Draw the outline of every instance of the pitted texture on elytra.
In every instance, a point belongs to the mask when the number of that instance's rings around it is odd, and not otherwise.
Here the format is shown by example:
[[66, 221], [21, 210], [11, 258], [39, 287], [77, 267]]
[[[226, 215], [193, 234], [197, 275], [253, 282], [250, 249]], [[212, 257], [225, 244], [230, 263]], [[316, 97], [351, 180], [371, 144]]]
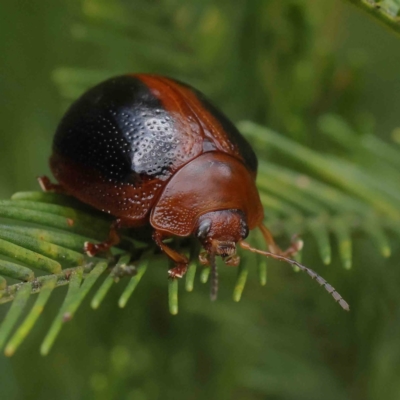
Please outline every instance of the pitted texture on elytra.
[[140, 185], [136, 185], [117, 182], [112, 183], [110, 179], [103, 176], [96, 170], [92, 168], [85, 168], [79, 163], [73, 162], [58, 154], [54, 153], [51, 158], [50, 162], [53, 173], [56, 178], [69, 193], [82, 201], [116, 217], [125, 217], [130, 219], [134, 222], [141, 222], [146, 216], [153, 205], [159, 191], [164, 186], [164, 182], [158, 179], [143, 179]]
[[54, 147], [55, 152], [87, 167], [95, 169], [112, 182], [136, 185], [146, 178], [168, 179], [177, 168], [201, 152], [199, 148], [186, 149], [187, 133], [179, 129], [173, 116], [165, 110], [160, 102], [139, 79], [129, 76], [124, 76], [108, 80], [90, 90], [73, 104], [62, 120], [55, 136]]

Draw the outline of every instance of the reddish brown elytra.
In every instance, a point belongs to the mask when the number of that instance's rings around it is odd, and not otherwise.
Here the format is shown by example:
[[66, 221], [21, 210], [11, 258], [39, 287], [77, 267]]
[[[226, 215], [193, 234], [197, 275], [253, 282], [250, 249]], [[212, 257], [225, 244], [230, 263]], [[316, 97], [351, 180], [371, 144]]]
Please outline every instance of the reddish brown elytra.
[[[91, 256], [108, 249], [119, 242], [118, 229], [150, 225], [153, 230], [153, 240], [176, 265], [168, 272], [172, 278], [182, 277], [187, 270], [188, 259], [165, 244], [164, 239], [171, 236], [185, 237], [195, 235], [206, 251], [200, 261], [212, 266], [212, 280], [211, 297], [215, 300], [217, 292], [217, 275], [215, 257], [220, 255], [227, 265], [239, 265], [239, 258], [236, 254], [236, 243], [245, 249], [288, 262], [301, 268], [328, 290], [344, 309], [349, 310], [348, 305], [328, 283], [313, 271], [288, 258], [299, 249], [299, 241], [285, 251], [281, 251], [268, 230], [262, 223], [264, 215], [255, 181], [257, 170], [257, 159], [251, 146], [241, 135], [232, 123], [197, 90], [178, 81], [158, 75], [136, 74], [112, 78], [94, 87], [73, 103], [63, 118], [55, 134], [50, 165], [58, 184], [53, 184], [45, 177], [38, 179], [43, 189], [67, 193], [90, 205], [115, 217], [107, 240], [99, 244], [85, 243], [85, 251]], [[270, 253], [255, 249], [243, 241], [251, 229], [260, 228], [269, 247]]]

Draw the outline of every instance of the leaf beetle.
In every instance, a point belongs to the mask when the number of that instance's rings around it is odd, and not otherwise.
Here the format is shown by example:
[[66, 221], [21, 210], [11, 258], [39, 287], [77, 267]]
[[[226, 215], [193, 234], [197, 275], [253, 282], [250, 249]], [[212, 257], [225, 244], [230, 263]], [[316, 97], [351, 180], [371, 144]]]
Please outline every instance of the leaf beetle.
[[[263, 224], [264, 212], [255, 182], [257, 171], [257, 158], [251, 146], [224, 114], [214, 106], [201, 92], [186, 84], [164, 76], [147, 74], [129, 74], [109, 79], [90, 89], [72, 104], [62, 119], [55, 133], [50, 163], [51, 171], [59, 184], [52, 184], [46, 176], [38, 178], [43, 190], [63, 192], [115, 217], [108, 239], [99, 244], [85, 243], [85, 251], [89, 256], [105, 251], [119, 242], [118, 229], [123, 228], [137, 228], [151, 225], [154, 241], [176, 266], [168, 271], [171, 278], [182, 277], [186, 271], [188, 262], [187, 258], [164, 243], [165, 239], [172, 236], [184, 237], [196, 236], [206, 252], [200, 257], [203, 264], [211, 265], [212, 275], [211, 298], [215, 300], [217, 293], [217, 274], [215, 257], [220, 255], [227, 265], [237, 266], [240, 260], [236, 252], [237, 243], [244, 249], [288, 262], [306, 272], [328, 291], [343, 308], [348, 310], [349, 306], [331, 285], [312, 270], [289, 258], [300, 248], [302, 241], [296, 241], [284, 252], [278, 247], [269, 231]], [[260, 228], [270, 251], [259, 250], [244, 241], [250, 230]]]

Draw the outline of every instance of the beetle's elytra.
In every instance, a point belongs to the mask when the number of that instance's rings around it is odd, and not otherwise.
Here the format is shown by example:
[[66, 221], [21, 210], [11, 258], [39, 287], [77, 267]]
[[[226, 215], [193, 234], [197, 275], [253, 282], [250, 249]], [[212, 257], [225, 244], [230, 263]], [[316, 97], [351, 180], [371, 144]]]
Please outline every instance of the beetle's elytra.
[[[203, 94], [190, 86], [163, 76], [144, 74], [133, 74], [112, 78], [92, 88], [73, 103], [62, 119], [55, 134], [50, 162], [51, 170], [60, 185], [52, 185], [46, 177], [39, 178], [44, 190], [63, 191], [96, 208], [110, 214], [116, 218], [107, 240], [100, 244], [86, 243], [85, 250], [91, 256], [119, 242], [118, 228], [151, 225], [155, 242], [176, 264], [169, 272], [171, 277], [180, 277], [186, 272], [188, 259], [168, 246], [162, 241], [169, 236], [196, 236], [208, 255], [201, 258], [203, 263], [211, 264], [215, 282], [216, 278], [215, 255], [221, 256], [228, 265], [238, 265], [240, 259], [236, 254], [237, 242], [245, 249], [296, 263], [286, 258], [298, 250], [298, 244], [294, 244], [283, 253], [274, 242], [272, 236], [262, 224], [264, 215], [255, 181], [257, 170], [257, 159], [250, 145], [223, 113], [213, 106]], [[259, 227], [269, 246], [270, 252], [262, 252], [243, 242], [249, 231]], [[216, 284], [212, 289], [212, 298], [216, 297]], [[338, 300], [345, 309], [344, 300], [339, 296]]]

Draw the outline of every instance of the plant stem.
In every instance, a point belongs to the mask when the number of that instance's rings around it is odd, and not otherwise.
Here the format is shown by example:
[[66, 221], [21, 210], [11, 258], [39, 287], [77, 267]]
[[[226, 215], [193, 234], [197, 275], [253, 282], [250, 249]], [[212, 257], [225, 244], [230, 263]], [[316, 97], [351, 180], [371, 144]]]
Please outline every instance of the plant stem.
[[[32, 285], [31, 294], [36, 294], [40, 292], [45, 282], [46, 282], [50, 279], [53, 279], [56, 275], [57, 279], [55, 287], [63, 286], [69, 284], [69, 279], [72, 272], [76, 270], [76, 267], [62, 270], [62, 272], [56, 274], [41, 276], [37, 278], [30, 282]], [[0, 304], [2, 304], [13, 300], [16, 293], [19, 289], [24, 283], [20, 283], [9, 286], [5, 289], [0, 291]], [[83, 266], [83, 278], [85, 278], [95, 266], [96, 264], [94, 261]]]
[[400, 35], [400, 19], [398, 15], [399, 10], [395, 11], [390, 9], [389, 5], [386, 4], [386, 1], [370, 0], [348, 0], [346, 1], [361, 9], [365, 11], [374, 18], [382, 23], [391, 30], [396, 33]]

